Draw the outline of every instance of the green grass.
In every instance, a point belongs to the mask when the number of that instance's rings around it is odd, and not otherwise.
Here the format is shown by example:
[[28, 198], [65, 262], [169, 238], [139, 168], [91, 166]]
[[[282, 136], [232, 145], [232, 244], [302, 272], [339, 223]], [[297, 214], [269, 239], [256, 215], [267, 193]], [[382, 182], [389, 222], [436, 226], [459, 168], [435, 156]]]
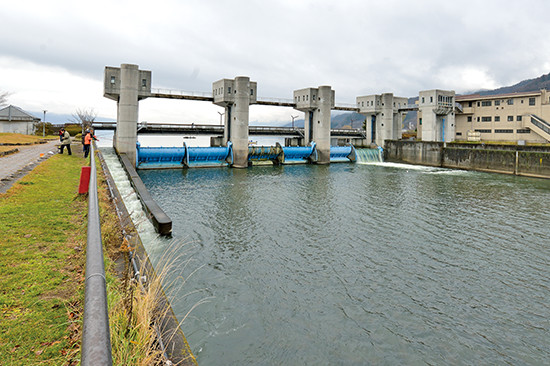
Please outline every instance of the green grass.
[[[6, 193], [0, 195], [0, 365], [78, 365], [80, 360], [81, 325], [83, 312], [85, 251], [87, 230], [87, 196], [78, 196], [77, 191], [81, 168], [88, 162], [77, 154], [52, 156], [19, 181]], [[102, 237], [104, 248], [113, 359], [114, 364], [151, 365], [160, 361], [160, 353], [154, 342], [154, 333], [149, 326], [154, 319], [158, 319], [155, 308], [159, 296], [160, 286], [151, 286], [144, 292], [139, 289], [127, 273], [122, 281], [115, 273], [114, 259], [127, 249], [127, 242], [123, 240], [119, 222], [102, 175], [98, 174], [98, 195]], [[98, 169], [100, 165], [96, 158]]]
[[77, 190], [81, 168], [85, 163], [84, 159], [75, 155], [71, 156], [55, 155], [37, 167], [32, 172], [17, 183], [5, 194], [0, 196], [0, 302], [0, 365], [34, 364], [57, 365], [78, 362], [80, 307], [83, 297], [82, 287], [87, 206], [86, 199], [77, 195]]

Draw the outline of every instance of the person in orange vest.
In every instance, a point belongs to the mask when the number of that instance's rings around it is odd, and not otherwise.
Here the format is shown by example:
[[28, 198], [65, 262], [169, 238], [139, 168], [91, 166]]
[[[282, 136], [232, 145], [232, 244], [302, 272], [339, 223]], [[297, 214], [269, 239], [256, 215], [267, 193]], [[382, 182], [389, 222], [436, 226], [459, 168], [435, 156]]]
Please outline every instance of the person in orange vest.
[[89, 154], [90, 150], [90, 145], [92, 141], [92, 140], [97, 141], [98, 139], [92, 134], [90, 130], [86, 130], [85, 132], [84, 143], [84, 158], [87, 158]]

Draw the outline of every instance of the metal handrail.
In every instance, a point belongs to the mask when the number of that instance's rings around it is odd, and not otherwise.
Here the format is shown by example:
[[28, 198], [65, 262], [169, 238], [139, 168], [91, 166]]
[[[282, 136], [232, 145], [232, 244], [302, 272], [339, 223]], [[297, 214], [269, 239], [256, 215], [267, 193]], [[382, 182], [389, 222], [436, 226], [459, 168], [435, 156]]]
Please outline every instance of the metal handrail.
[[547, 122], [538, 117], [534, 115], [531, 115], [531, 123], [533, 124], [545, 132], [545, 133], [550, 134], [550, 124]]
[[91, 172], [89, 185], [87, 242], [86, 255], [86, 264], [85, 295], [81, 355], [81, 365], [85, 366], [100, 365], [112, 365], [112, 359], [107, 302], [106, 281], [103, 257], [99, 207], [97, 192], [97, 176], [94, 155], [94, 144], [90, 145], [90, 162]]
[[157, 89], [151, 89], [151, 93], [154, 94], [178, 95], [185, 96], [189, 96], [208, 97], [213, 97], [213, 96], [212, 92], [204, 92], [188, 91], [165, 89], [155, 88]]
[[283, 98], [265, 97], [257, 97], [257, 101], [262, 102], [268, 102], [283, 103], [287, 103], [294, 104], [295, 103], [293, 99]]
[[354, 103], [335, 103], [335, 107], [354, 108], [360, 108]]

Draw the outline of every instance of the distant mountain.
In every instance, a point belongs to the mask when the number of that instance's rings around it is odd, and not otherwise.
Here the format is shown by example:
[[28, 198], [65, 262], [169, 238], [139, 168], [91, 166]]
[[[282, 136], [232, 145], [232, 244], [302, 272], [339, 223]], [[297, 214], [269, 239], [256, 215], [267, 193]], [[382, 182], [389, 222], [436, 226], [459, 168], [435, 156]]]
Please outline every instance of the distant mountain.
[[[73, 123], [74, 118], [72, 114], [62, 114], [50, 112], [46, 112], [46, 121], [55, 125], [58, 125], [68, 123]], [[116, 120], [111, 118], [103, 117], [96, 117], [95, 121], [110, 122], [115, 122]], [[44, 115], [42, 111], [30, 111], [31, 114], [42, 120]]]
[[[365, 116], [355, 112], [345, 112], [343, 113], [333, 113], [331, 117], [331, 128], [335, 129], [346, 128], [358, 128], [362, 126], [365, 119]], [[294, 126], [302, 128], [304, 127], [304, 119], [294, 120]], [[284, 127], [291, 127], [292, 123], [285, 123]]]
[[550, 89], [550, 72], [549, 74], [543, 75], [537, 78], [525, 80], [511, 86], [502, 87], [497, 89], [491, 90], [479, 90], [471, 94], [490, 95], [501, 94], [521, 92], [525, 92], [538, 91], [542, 89]]

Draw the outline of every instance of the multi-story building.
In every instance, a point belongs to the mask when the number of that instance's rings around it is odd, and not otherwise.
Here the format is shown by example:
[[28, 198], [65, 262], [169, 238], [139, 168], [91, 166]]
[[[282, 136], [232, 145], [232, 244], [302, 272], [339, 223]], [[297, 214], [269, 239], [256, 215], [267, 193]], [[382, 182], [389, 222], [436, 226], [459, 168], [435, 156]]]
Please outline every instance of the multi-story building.
[[459, 105], [455, 114], [455, 140], [460, 141], [483, 141], [516, 142], [520, 141], [532, 143], [550, 143], [550, 93], [546, 90], [539, 91], [494, 95], [456, 95], [456, 101]]

